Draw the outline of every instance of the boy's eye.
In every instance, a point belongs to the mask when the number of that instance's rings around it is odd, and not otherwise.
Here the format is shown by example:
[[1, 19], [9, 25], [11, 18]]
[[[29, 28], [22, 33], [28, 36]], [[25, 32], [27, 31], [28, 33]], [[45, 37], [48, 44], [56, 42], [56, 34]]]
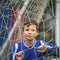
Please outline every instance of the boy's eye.
[[35, 31], [33, 28], [32, 31]]
[[[25, 29], [25, 31], [29, 31], [29, 29]], [[33, 28], [31, 31], [35, 31]]]
[[29, 29], [25, 29], [25, 31], [29, 31]]

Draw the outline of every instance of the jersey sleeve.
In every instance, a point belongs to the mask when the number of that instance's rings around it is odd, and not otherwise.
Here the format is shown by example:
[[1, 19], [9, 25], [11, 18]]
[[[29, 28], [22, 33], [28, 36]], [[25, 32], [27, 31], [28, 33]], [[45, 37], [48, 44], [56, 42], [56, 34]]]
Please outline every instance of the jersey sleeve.
[[47, 48], [55, 48], [55, 46], [54, 45], [47, 42], [41, 40], [41, 42], [40, 40], [41, 45], [45, 44]]
[[54, 58], [57, 57], [58, 59], [59, 55], [59, 47], [56, 46], [47, 42], [43, 41], [41, 41], [41, 44], [45, 44], [47, 48], [47, 51], [45, 52], [44, 53], [45, 56], [53, 56]]
[[15, 44], [12, 49], [10, 53], [9, 60], [17, 60], [15, 55], [18, 49], [18, 44]]

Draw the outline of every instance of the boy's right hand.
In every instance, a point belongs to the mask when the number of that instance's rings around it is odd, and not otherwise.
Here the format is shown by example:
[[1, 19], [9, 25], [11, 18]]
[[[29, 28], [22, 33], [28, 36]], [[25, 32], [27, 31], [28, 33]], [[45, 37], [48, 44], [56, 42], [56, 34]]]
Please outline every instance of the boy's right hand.
[[17, 53], [16, 54], [16, 59], [18, 60], [22, 60], [23, 58], [24, 53], [25, 52], [21, 51]]
[[42, 52], [43, 53], [47, 51], [47, 48], [45, 44], [38, 46], [38, 52]]

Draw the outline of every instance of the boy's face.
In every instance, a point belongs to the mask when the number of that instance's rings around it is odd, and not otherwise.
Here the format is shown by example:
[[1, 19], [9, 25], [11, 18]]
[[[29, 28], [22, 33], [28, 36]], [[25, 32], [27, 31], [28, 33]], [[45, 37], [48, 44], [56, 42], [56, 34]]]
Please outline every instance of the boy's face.
[[38, 34], [38, 32], [36, 28], [36, 27], [37, 26], [32, 24], [28, 26], [26, 25], [24, 26], [23, 35], [26, 39], [31, 40], [33, 40]]

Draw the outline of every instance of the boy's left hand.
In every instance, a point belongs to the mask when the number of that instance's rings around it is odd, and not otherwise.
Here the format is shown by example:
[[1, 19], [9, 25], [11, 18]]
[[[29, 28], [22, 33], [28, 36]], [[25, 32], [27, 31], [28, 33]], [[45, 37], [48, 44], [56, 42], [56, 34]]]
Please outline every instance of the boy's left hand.
[[38, 46], [38, 52], [43, 52], [43, 53], [47, 51], [47, 48], [45, 44]]
[[22, 60], [23, 58], [24, 52], [22, 51], [18, 52], [16, 54], [16, 59], [18, 60]]

